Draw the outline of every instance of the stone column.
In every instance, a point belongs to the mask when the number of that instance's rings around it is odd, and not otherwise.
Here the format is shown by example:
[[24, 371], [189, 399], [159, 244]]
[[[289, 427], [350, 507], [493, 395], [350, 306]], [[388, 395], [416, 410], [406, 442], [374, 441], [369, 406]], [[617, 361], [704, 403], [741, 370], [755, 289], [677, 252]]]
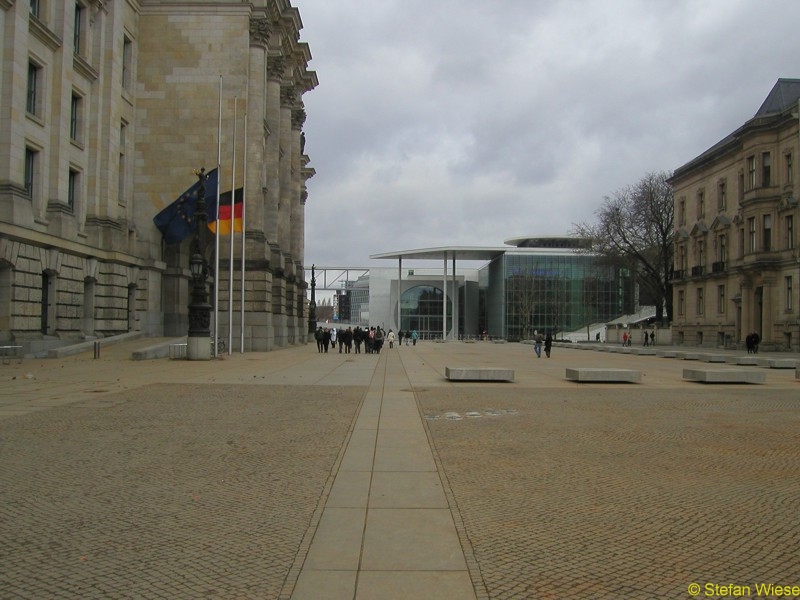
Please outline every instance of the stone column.
[[752, 332], [753, 324], [753, 287], [751, 283], [747, 282], [741, 282], [741, 326], [740, 339], [745, 340], [747, 336]]

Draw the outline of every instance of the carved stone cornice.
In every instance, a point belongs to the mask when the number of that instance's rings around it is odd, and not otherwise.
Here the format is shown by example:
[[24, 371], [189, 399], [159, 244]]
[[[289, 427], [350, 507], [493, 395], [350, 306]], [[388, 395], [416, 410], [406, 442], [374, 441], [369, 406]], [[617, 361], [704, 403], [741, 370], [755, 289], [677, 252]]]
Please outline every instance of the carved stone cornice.
[[4, 10], [9, 10], [14, 4], [14, 0], [0, 0], [0, 8]]
[[249, 23], [249, 27], [250, 41], [251, 45], [259, 46], [266, 49], [268, 45], [269, 37], [271, 30], [269, 18], [252, 18]]

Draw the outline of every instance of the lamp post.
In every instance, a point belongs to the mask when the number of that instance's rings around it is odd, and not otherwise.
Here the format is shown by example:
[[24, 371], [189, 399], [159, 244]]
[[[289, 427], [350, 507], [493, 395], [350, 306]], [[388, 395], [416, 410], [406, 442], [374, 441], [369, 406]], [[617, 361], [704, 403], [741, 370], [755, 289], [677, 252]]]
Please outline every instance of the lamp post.
[[189, 307], [189, 326], [187, 344], [187, 360], [210, 360], [211, 356], [210, 331], [210, 317], [211, 307], [208, 301], [208, 291], [206, 283], [208, 275], [208, 266], [203, 254], [205, 243], [207, 220], [205, 197], [205, 183], [207, 176], [204, 169], [194, 172], [198, 177], [199, 183], [196, 208], [194, 214], [196, 226], [195, 234], [191, 244], [190, 270], [192, 279], [191, 300]]
[[309, 305], [308, 330], [308, 333], [313, 335], [316, 329], [316, 312], [315, 289], [316, 284], [315, 277], [315, 265], [312, 264], [311, 275], [311, 293]]

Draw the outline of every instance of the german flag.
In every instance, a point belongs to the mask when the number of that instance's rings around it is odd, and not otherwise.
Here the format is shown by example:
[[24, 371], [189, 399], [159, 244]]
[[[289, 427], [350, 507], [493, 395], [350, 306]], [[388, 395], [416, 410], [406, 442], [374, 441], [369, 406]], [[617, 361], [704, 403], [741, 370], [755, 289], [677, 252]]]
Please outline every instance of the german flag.
[[221, 194], [219, 202], [219, 222], [216, 221], [217, 215], [217, 205], [216, 198], [211, 198], [208, 203], [208, 227], [214, 234], [223, 235], [231, 235], [231, 228], [235, 232], [242, 232], [243, 192], [243, 188], [237, 188], [234, 195], [229, 191]]

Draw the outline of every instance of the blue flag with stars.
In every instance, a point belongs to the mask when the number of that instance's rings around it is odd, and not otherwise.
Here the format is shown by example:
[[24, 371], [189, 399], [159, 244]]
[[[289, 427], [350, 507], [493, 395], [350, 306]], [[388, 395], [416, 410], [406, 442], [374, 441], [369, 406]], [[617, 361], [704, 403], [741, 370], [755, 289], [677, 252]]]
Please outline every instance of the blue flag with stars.
[[[162, 234], [165, 242], [169, 244], [177, 244], [184, 240], [196, 230], [195, 214], [200, 184], [199, 180], [189, 188], [178, 198], [166, 207], [153, 218], [153, 222]], [[205, 196], [207, 204], [210, 198], [216, 200], [217, 178], [217, 168], [207, 173], [205, 184]]]

